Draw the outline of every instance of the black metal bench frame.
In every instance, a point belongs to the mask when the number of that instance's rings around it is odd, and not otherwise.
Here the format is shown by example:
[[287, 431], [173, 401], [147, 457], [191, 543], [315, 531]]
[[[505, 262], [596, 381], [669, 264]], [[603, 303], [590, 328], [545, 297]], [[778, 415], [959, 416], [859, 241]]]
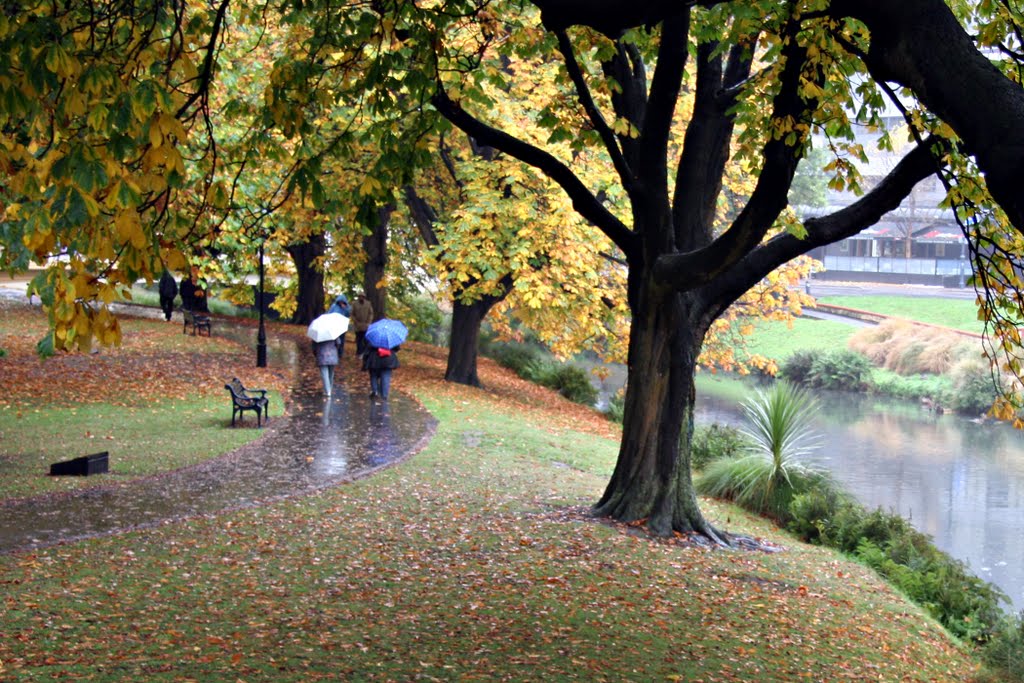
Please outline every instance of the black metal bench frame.
[[[263, 389], [247, 389], [238, 378], [234, 378], [224, 386], [231, 393], [233, 410], [231, 426], [235, 426], [236, 415], [241, 422], [243, 418], [243, 411], [249, 410], [255, 412], [257, 416], [257, 427], [262, 426], [262, 420], [269, 421], [269, 400], [266, 396], [267, 390]], [[249, 395], [258, 393], [260, 396]]]
[[205, 330], [207, 336], [211, 336], [211, 322], [209, 316], [186, 309], [182, 309], [184, 322], [183, 327], [183, 334], [187, 333], [191, 325], [192, 335], [195, 336]]

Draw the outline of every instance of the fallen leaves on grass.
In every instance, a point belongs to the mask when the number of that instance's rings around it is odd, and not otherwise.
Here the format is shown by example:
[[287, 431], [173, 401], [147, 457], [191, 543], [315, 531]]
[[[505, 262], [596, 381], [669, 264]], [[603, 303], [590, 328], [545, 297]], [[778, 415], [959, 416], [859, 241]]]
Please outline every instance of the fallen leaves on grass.
[[[938, 628], [869, 573], [823, 549], [802, 548], [776, 554], [714, 550], [675, 539], [660, 544], [592, 521], [583, 510], [605, 481], [597, 475], [529, 458], [513, 448], [523, 430], [617, 437], [617, 430], [600, 416], [481, 362], [484, 391], [443, 382], [443, 351], [410, 343], [394, 384], [454, 410], [462, 419], [442, 424], [427, 451], [368, 480], [291, 501], [0, 559], [4, 617], [0, 624], [0, 655], [4, 675], [16, 679], [51, 678], [314, 681], [319, 680], [413, 681], [654, 680], [720, 681], [965, 680], [972, 665]], [[588, 457], [568, 440], [561, 444], [567, 459]]]
[[223, 385], [234, 376], [246, 377], [245, 384], [284, 392], [288, 389], [286, 379], [274, 370], [254, 368], [252, 351], [224, 338], [183, 335], [178, 324], [126, 317], [123, 321], [123, 344], [119, 347], [98, 349], [96, 353], [64, 353], [45, 359], [39, 359], [35, 347], [36, 338], [42, 334], [44, 321], [38, 309], [6, 303], [2, 304], [4, 317], [0, 332], [0, 347], [8, 352], [0, 360], [4, 388], [0, 396], [0, 407], [42, 403], [69, 405], [88, 403], [109, 403], [115, 405], [136, 405], [168, 399], [182, 399], [197, 395], [225, 394]]

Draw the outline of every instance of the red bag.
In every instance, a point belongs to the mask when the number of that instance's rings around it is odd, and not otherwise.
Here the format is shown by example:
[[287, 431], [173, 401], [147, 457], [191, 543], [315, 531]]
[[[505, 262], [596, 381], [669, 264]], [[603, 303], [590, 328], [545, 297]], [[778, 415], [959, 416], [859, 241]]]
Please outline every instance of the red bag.
[[392, 355], [391, 349], [382, 348], [378, 348], [377, 351], [379, 357], [388, 357]]

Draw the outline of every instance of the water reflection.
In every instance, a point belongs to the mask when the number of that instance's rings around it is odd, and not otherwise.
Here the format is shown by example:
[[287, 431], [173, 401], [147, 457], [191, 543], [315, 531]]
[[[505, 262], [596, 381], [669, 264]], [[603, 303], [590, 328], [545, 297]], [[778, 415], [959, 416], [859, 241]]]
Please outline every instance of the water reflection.
[[[823, 445], [812, 458], [827, 468], [865, 505], [894, 511], [911, 520], [915, 528], [931, 536], [939, 547], [967, 563], [973, 573], [1001, 587], [1010, 597], [1016, 610], [1024, 608], [1024, 546], [1020, 542], [1024, 525], [1024, 434], [1004, 424], [978, 424], [952, 414], [937, 416], [912, 403], [887, 401], [856, 394], [820, 393], [821, 409], [815, 422]], [[696, 412], [698, 423], [743, 424], [742, 411], [736, 402], [716, 394], [713, 380], [701, 385]]]

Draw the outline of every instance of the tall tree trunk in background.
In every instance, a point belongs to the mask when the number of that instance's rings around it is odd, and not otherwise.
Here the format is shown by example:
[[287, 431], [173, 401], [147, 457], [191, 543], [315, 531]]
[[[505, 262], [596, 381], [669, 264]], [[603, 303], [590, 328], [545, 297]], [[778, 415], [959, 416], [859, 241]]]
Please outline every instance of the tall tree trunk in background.
[[483, 320], [492, 308], [506, 298], [511, 290], [512, 277], [508, 275], [502, 279], [502, 295], [486, 296], [470, 303], [463, 303], [457, 300], [454, 304], [445, 380], [476, 387], [480, 386], [477, 368], [480, 329]]
[[[468, 303], [461, 302], [456, 295], [453, 299], [453, 309], [445, 381], [480, 387], [477, 363], [479, 348], [479, 339], [482, 323], [491, 309], [506, 298], [511, 291], [514, 280], [509, 273], [500, 280], [501, 295], [485, 296], [476, 301]], [[433, 227], [438, 215], [429, 204], [419, 196], [414, 187], [410, 185], [404, 188], [405, 202], [425, 244], [432, 249], [440, 245]]]
[[326, 252], [326, 237], [321, 233], [311, 235], [307, 242], [286, 245], [286, 248], [296, 267], [298, 288], [296, 308], [291, 320], [296, 324], [307, 324], [325, 311], [324, 275], [318, 264]]
[[394, 204], [378, 207], [371, 233], [363, 237], [362, 243], [366, 256], [363, 277], [363, 286], [366, 297], [373, 307], [375, 321], [386, 317], [386, 290], [379, 285], [384, 280], [387, 261], [387, 248], [390, 220], [392, 215], [396, 208]]

